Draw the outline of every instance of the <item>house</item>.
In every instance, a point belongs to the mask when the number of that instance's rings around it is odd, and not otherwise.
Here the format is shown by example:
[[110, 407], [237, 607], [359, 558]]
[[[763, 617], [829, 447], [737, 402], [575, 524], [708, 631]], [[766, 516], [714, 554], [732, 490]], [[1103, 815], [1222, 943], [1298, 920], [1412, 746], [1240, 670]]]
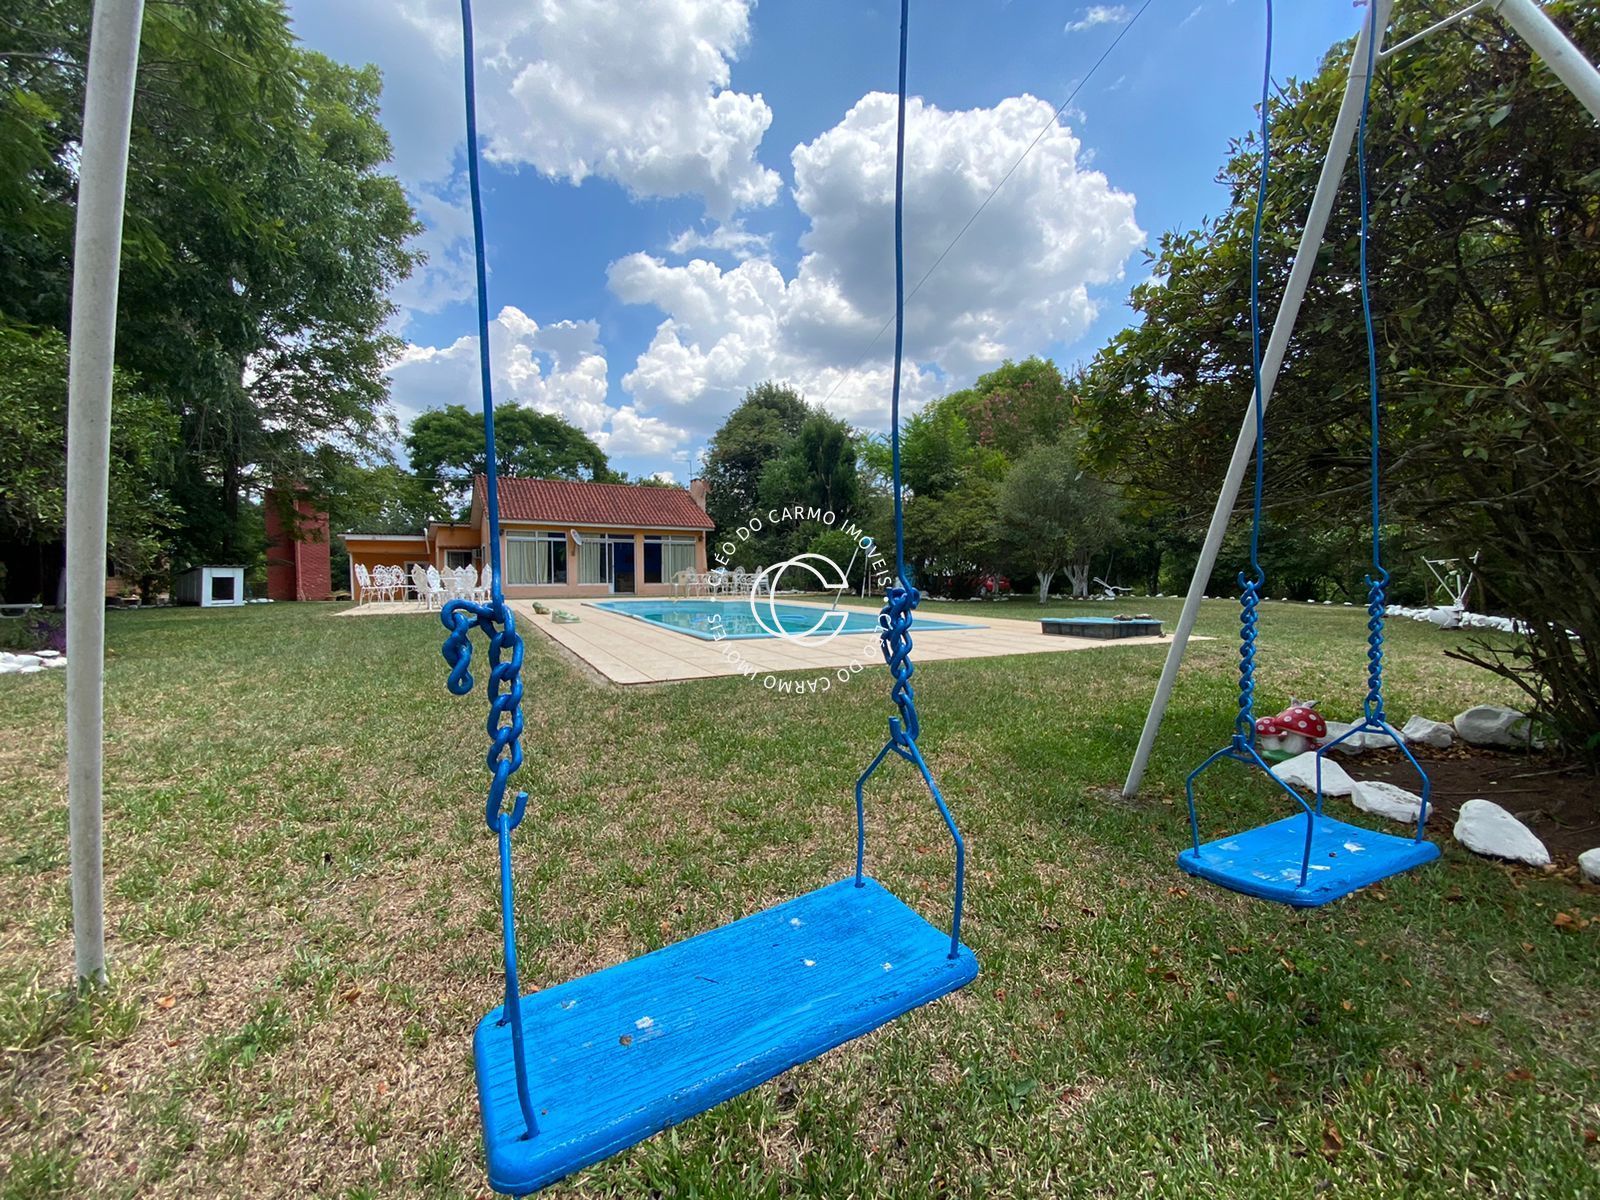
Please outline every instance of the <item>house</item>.
[[[501, 477], [499, 481], [504, 595], [513, 599], [600, 597], [619, 594], [672, 595], [674, 577], [683, 570], [707, 570], [707, 538], [714, 525], [706, 512], [706, 483], [697, 479], [686, 489], [621, 484]], [[441, 570], [469, 565], [480, 568], [487, 559], [486, 478], [475, 479], [469, 520], [459, 523], [434, 522], [415, 535], [348, 533], [343, 536], [351, 561], [351, 596], [359, 599], [355, 567], [394, 566], [433, 565]]]

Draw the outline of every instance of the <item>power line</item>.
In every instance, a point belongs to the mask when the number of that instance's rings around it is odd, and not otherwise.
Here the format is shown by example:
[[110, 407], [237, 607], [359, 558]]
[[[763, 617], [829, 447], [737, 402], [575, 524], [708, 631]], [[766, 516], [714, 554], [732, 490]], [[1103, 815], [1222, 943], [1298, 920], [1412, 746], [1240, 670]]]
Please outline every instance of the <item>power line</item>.
[[[1042, 127], [1022, 153], [1013, 163], [905, 297], [907, 303], [916, 295], [1006, 183], [1015, 173], [1045, 135], [1055, 127], [1061, 116], [1155, 0], [1146, 0], [1126, 23], [1063, 102], [1055, 109], [1049, 121]], [[821, 403], [824, 407], [843, 383], [865, 360], [878, 341], [896, 319], [891, 313], [858, 358], [842, 375]]]

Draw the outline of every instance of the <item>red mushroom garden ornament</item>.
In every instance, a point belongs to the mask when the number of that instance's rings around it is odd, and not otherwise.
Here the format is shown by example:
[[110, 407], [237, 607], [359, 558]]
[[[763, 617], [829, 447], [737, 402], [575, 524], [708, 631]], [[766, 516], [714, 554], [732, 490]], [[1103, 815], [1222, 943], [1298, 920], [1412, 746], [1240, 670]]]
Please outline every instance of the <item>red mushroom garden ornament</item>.
[[1275, 760], [1291, 757], [1318, 748], [1327, 737], [1327, 723], [1316, 709], [1317, 701], [1303, 701], [1295, 699], [1288, 708], [1273, 716], [1258, 718], [1256, 722], [1257, 746], [1262, 756]]

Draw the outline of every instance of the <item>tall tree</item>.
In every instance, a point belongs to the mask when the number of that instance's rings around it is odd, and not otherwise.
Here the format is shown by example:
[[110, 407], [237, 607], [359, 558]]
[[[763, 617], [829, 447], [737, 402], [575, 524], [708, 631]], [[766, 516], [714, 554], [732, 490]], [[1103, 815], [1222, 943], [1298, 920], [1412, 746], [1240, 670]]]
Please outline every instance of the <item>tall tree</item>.
[[952, 394], [944, 402], [960, 410], [976, 445], [1001, 453], [1007, 460], [1015, 462], [1035, 446], [1060, 440], [1072, 425], [1076, 395], [1053, 361], [1035, 356], [1019, 362], [1007, 360], [1000, 367], [980, 377], [972, 387]]
[[[399, 343], [386, 328], [394, 311], [387, 292], [418, 260], [405, 244], [419, 228], [398, 182], [382, 170], [390, 149], [378, 112], [380, 80], [375, 68], [349, 69], [296, 45], [284, 8], [273, 0], [198, 0], [147, 7], [131, 136], [118, 358], [145, 393], [161, 398], [179, 418], [184, 454], [175, 457], [171, 491], [181, 510], [173, 550], [178, 559], [231, 558], [240, 552], [242, 499], [277, 475], [300, 476], [315, 468], [317, 447], [339, 447], [347, 458], [379, 450], [391, 433], [384, 371]], [[10, 10], [21, 49], [0, 56], [0, 171], [17, 207], [0, 206], [0, 313], [13, 321], [66, 328], [76, 158], [83, 93], [88, 0], [17, 0]]]
[[[502, 475], [607, 482], [616, 478], [603, 451], [590, 437], [560, 415], [544, 413], [522, 405], [497, 406], [495, 416], [498, 469]], [[405, 441], [412, 468], [446, 505], [458, 510], [470, 502], [471, 479], [487, 470], [482, 416], [458, 404], [424, 412], [415, 418]]]
[[767, 381], [752, 387], [711, 438], [702, 475], [708, 486], [708, 512], [720, 531], [736, 529], [758, 511], [761, 500], [760, 492], [761, 476], [768, 463], [785, 451], [812, 411], [799, 392], [787, 385]]

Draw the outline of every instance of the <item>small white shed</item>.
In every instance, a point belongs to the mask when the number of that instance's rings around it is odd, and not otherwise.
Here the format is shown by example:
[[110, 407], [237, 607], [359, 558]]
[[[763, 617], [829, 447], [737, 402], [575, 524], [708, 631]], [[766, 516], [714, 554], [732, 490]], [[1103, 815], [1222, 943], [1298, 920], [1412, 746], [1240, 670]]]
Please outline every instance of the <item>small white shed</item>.
[[245, 568], [241, 566], [217, 566], [213, 565], [194, 568], [177, 576], [174, 581], [173, 597], [177, 603], [194, 604], [204, 607], [238, 606], [245, 604], [244, 581]]

